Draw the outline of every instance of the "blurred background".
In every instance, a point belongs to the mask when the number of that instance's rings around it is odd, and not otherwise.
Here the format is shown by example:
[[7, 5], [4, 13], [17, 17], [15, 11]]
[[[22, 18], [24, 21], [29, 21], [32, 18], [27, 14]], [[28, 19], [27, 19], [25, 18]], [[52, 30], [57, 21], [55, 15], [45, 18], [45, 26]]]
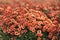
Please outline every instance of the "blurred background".
[[35, 2], [46, 2], [44, 3], [49, 2], [53, 2], [57, 0], [0, 0], [0, 3], [8, 3], [12, 4], [15, 3], [19, 3], [23, 1]]

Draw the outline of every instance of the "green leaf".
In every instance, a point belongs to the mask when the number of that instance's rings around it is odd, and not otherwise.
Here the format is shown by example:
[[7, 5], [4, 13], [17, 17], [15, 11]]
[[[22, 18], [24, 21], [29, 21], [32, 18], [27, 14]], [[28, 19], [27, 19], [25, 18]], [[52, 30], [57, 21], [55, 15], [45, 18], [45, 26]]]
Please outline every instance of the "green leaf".
[[46, 10], [42, 10], [42, 12], [45, 12], [43, 13], [47, 14], [51, 11], [48, 9]]
[[10, 35], [3, 33], [3, 32], [0, 28], [0, 38], [3, 40], [9, 40], [10, 39]]
[[20, 37], [17, 37], [16, 40], [37, 40], [37, 38], [34, 32], [33, 34], [32, 32], [28, 30], [28, 32], [27, 32]]
[[42, 40], [44, 40], [45, 37], [46, 40], [50, 40], [48, 37], [49, 32], [42, 32], [43, 34], [42, 38], [41, 36]]
[[58, 19], [60, 22], [60, 14], [58, 14]]
[[2, 12], [0, 10], [0, 15], [2, 15]]
[[57, 40], [60, 40], [60, 33], [57, 38]]
[[16, 40], [20, 40], [17, 36], [16, 39]]

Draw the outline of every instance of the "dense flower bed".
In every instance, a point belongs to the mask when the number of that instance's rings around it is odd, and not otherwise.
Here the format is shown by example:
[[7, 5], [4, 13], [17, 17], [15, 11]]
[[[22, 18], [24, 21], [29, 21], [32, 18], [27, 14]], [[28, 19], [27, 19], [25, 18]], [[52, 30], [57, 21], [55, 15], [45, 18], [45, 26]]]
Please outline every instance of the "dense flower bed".
[[60, 37], [60, 2], [54, 1], [53, 2], [49, 2], [45, 3], [41, 2], [36, 3], [34, 2], [29, 2], [21, 3], [23, 4], [18, 3], [14, 5], [6, 4], [0, 4], [0, 28], [5, 35], [9, 34], [13, 37], [14, 36], [16, 36], [18, 40], [60, 40], [59, 35]]

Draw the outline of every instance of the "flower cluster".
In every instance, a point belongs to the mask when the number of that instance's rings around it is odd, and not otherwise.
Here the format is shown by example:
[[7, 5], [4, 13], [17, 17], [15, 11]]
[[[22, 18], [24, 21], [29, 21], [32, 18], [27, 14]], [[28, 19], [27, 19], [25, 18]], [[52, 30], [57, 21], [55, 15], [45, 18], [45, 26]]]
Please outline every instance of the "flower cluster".
[[[44, 36], [44, 32], [48, 32], [48, 33], [47, 37], [51, 40], [59, 39], [58, 36], [60, 33], [60, 2], [58, 2], [54, 0], [53, 2], [46, 2], [48, 3], [40, 2], [39, 3], [31, 2], [32, 3], [28, 2], [20, 4], [18, 3], [14, 5], [4, 4], [0, 4], [0, 27], [3, 31], [4, 33], [8, 33], [12, 35], [17, 35], [15, 36], [20, 35], [21, 35], [25, 33], [29, 30], [33, 33], [36, 33], [37, 38], [38, 36], [37, 40], [41, 40], [42, 38], [40, 38]], [[48, 40], [45, 38], [42, 39], [44, 40]]]

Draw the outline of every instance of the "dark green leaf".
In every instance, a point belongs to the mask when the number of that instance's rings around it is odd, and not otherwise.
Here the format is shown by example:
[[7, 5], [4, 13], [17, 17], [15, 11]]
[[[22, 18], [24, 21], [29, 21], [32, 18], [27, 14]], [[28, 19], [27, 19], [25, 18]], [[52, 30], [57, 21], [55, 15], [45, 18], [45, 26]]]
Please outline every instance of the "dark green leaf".
[[57, 40], [60, 40], [60, 33], [57, 38]]
[[0, 15], [2, 15], [2, 12], [0, 10]]
[[24, 34], [19, 38], [15, 39], [18, 40], [20, 39], [21, 40], [36, 40], [37, 38], [34, 32], [33, 34], [31, 31], [28, 31], [28, 32]]
[[47, 14], [51, 11], [48, 9], [46, 10], [42, 10], [42, 12], [45, 12], [43, 13]]
[[42, 32], [43, 34], [42, 38], [41, 36], [42, 40], [44, 40], [45, 37], [46, 40], [50, 40], [48, 37], [49, 32]]
[[60, 22], [60, 14], [56, 15], [58, 16], [58, 20], [57, 18], [58, 22]]

